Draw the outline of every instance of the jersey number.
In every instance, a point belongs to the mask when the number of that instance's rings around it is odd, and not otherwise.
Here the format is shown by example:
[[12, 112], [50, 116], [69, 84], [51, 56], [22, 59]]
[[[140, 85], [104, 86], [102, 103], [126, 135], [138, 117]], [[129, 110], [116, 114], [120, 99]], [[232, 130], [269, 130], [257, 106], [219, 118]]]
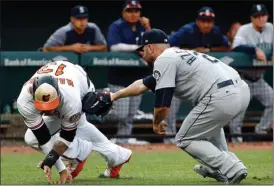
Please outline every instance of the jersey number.
[[[42, 67], [37, 71], [37, 74], [44, 74], [53, 72], [53, 69], [49, 68], [48, 69], [48, 65], [46, 65]], [[66, 66], [67, 65], [61, 64], [60, 64], [57, 69], [55, 73], [56, 76], [62, 75], [64, 73], [63, 71]], [[55, 65], [56, 65], [56, 63], [52, 63]]]

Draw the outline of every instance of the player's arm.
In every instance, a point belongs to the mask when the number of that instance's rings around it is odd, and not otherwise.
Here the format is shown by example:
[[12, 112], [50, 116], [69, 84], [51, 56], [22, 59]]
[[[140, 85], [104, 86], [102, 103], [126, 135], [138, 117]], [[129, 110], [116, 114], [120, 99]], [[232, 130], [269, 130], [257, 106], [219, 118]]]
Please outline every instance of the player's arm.
[[171, 103], [174, 91], [175, 86], [175, 82], [177, 71], [177, 62], [176, 58], [164, 58], [162, 57], [155, 62], [154, 65], [153, 75], [156, 80], [155, 95], [154, 113], [153, 126], [153, 130], [158, 134], [165, 134], [166, 130], [165, 128], [167, 125], [163, 120], [167, 117]]
[[116, 92], [111, 94], [111, 100], [114, 101], [119, 100], [117, 99], [128, 97], [140, 95], [149, 90], [149, 89], [153, 91], [155, 90], [156, 81], [154, 77], [151, 75], [149, 76], [148, 76], [143, 79], [137, 80], [127, 87]]
[[[22, 105], [18, 103], [18, 109], [19, 113], [23, 116], [25, 124], [26, 124], [29, 129], [31, 129], [37, 140], [41, 149], [42, 149], [43, 153], [47, 155], [52, 149], [54, 143], [52, 138], [51, 137], [49, 130], [46, 125], [40, 113], [33, 108], [31, 104], [26, 104]], [[54, 163], [58, 172], [60, 173], [65, 170], [67, 169], [61, 159], [57, 159]], [[18, 102], [20, 102], [21, 97], [19, 96], [18, 100], [20, 100]]]
[[256, 47], [248, 45], [247, 41], [246, 40], [246, 35], [245, 37], [247, 30], [246, 32], [245, 26], [244, 28], [243, 26], [239, 28], [237, 32], [233, 41], [232, 50], [236, 52], [242, 52], [246, 53], [250, 55], [255, 55], [256, 53]]
[[93, 23], [89, 23], [90, 27], [93, 27], [95, 31], [95, 39], [94, 43], [96, 44], [92, 45], [87, 45], [88, 49], [88, 51], [99, 52], [103, 52], [107, 51], [107, 46], [105, 38], [102, 33], [100, 29], [97, 25]]
[[120, 34], [119, 26], [113, 23], [113, 24], [110, 25], [108, 32], [107, 41], [108, 39], [108, 44], [110, 48], [110, 51], [115, 52], [128, 52], [136, 50], [139, 46], [135, 44], [130, 44], [122, 43]]
[[66, 36], [66, 29], [63, 27], [55, 31], [49, 38], [44, 45], [43, 50], [45, 52], [68, 52], [72, 51], [72, 46], [70, 45], [63, 45], [65, 44]]

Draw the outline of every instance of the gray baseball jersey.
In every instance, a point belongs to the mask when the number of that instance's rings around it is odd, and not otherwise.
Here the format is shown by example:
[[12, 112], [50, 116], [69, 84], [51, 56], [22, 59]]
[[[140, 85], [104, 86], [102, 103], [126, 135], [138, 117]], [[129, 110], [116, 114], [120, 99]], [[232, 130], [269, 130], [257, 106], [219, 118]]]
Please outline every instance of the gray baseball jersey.
[[79, 35], [75, 32], [73, 27], [71, 23], [67, 24], [67, 25], [60, 28], [53, 33], [49, 38], [45, 44], [44, 47], [50, 47], [57, 46], [70, 45], [76, 43], [80, 43], [94, 45], [106, 45], [106, 41], [99, 27], [94, 23], [88, 23], [87, 27], [83, 34]]
[[262, 49], [268, 57], [272, 52], [273, 48], [273, 25], [270, 23], [266, 23], [262, 31], [263, 32], [259, 32], [254, 29], [252, 23], [248, 23], [250, 24], [246, 24], [240, 27], [236, 34], [234, 39], [232, 48], [234, 48], [241, 45], [246, 45], [256, 47]]
[[228, 124], [230, 120], [240, 113], [246, 110], [250, 99], [249, 89], [246, 83], [242, 81], [237, 71], [215, 58], [202, 53], [174, 48], [168, 48], [155, 60], [154, 67], [153, 76], [156, 81], [156, 85], [155, 90], [174, 87], [174, 94], [177, 98], [190, 100], [196, 104], [184, 120], [182, 125], [175, 138], [177, 145], [193, 157], [202, 164], [209, 167], [210, 171], [227, 178], [232, 179], [236, 173], [242, 170], [246, 171], [246, 167], [233, 153], [228, 151], [225, 137], [223, 127]]
[[180, 99], [186, 99], [190, 100], [195, 104], [198, 102], [207, 94], [214, 84], [231, 79], [239, 78], [239, 74], [232, 68], [225, 64], [221, 62], [217, 59], [207, 55], [193, 51], [188, 50], [184, 50], [176, 48], [169, 48], [162, 53], [156, 60], [154, 64], [154, 68], [153, 75], [156, 80], [156, 86], [155, 90], [163, 88], [171, 87], [175, 87], [174, 96]]

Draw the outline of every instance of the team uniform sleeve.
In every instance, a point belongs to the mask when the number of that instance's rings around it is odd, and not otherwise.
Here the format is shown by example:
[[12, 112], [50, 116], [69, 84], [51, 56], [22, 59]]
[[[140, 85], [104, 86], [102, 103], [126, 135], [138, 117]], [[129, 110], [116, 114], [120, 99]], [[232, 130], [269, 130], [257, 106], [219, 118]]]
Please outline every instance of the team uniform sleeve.
[[239, 28], [234, 38], [232, 47], [233, 49], [241, 45], [246, 45], [248, 44], [245, 37], [245, 30], [243, 26]]
[[61, 27], [63, 28], [60, 28], [53, 33], [49, 38], [44, 45], [44, 47], [50, 47], [59, 46], [63, 46], [65, 44], [66, 36], [66, 31], [65, 27]]
[[119, 29], [118, 25], [114, 24], [111, 24], [108, 31], [108, 35], [107, 38], [108, 42], [108, 46], [116, 45], [117, 44], [121, 43], [120, 32], [119, 34]]
[[23, 104], [25, 105], [18, 104], [18, 110], [20, 114], [21, 114], [24, 119], [24, 123], [26, 124], [29, 129], [34, 130], [39, 129], [44, 123], [41, 113], [34, 107], [34, 105], [28, 102], [29, 103]]
[[92, 26], [95, 30], [95, 44], [98, 45], [106, 45], [106, 40], [100, 29], [96, 24], [92, 24]]
[[175, 87], [175, 81], [177, 69], [175, 58], [171, 58], [163, 57], [158, 59], [157, 59], [154, 65], [153, 74], [154, 79], [155, 77], [156, 82], [156, 86], [155, 90], [157, 90], [163, 88], [168, 88]]
[[153, 92], [155, 92], [156, 82], [155, 77], [154, 79], [153, 75], [150, 75], [146, 77], [143, 79], [143, 84], [149, 89]]
[[157, 59], [157, 60], [154, 65], [153, 76], [154, 77], [156, 81], [155, 94], [155, 103], [154, 108], [170, 107], [174, 91], [177, 71], [176, 59], [174, 58], [168, 58], [165, 57]]

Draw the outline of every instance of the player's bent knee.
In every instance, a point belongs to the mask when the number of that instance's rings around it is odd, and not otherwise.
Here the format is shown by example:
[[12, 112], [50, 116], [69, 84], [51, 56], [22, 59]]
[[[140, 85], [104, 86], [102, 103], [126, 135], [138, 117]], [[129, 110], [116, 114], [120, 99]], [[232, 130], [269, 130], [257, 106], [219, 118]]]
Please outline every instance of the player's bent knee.
[[30, 129], [28, 129], [25, 134], [24, 139], [26, 143], [30, 146], [35, 148], [39, 148], [38, 145], [38, 141], [34, 134], [33, 133]]
[[187, 147], [190, 143], [191, 141], [190, 140], [186, 140], [185, 138], [180, 135], [177, 134], [175, 137], [176, 144], [179, 148], [183, 148]]

